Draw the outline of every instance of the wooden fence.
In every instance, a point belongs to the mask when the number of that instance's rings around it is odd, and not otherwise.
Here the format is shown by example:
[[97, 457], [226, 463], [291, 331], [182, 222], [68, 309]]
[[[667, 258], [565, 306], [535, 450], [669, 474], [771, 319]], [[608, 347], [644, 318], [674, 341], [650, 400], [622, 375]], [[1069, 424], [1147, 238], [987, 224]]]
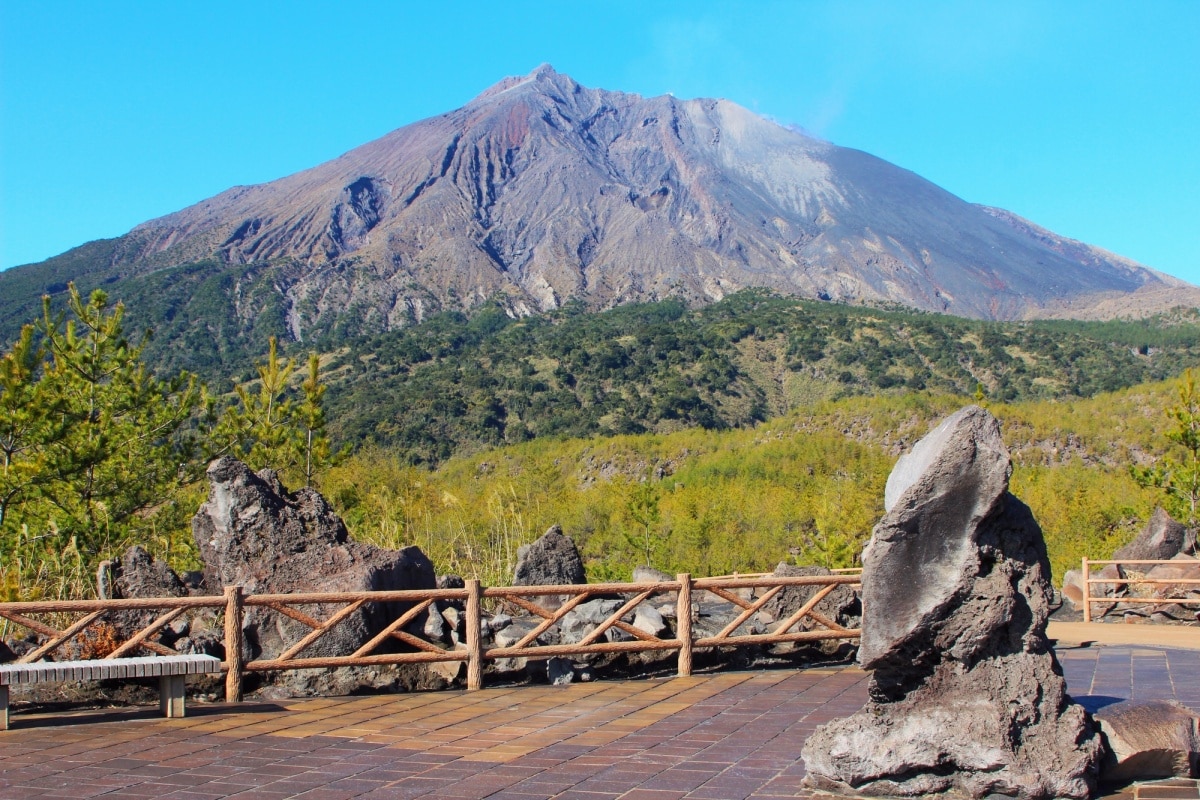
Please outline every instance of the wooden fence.
[[[839, 586], [860, 584], [861, 576], [853, 573], [796, 577], [761, 575], [694, 579], [684, 572], [671, 581], [514, 587], [484, 587], [476, 580], [468, 580], [463, 589], [247, 595], [237, 586], [226, 587], [223, 596], [0, 603], [0, 618], [40, 635], [46, 642], [20, 658], [21, 663], [41, 660], [102, 624], [111, 612], [158, 611], [159, 615], [124, 640], [112, 644], [102, 658], [120, 658], [143, 650], [165, 656], [176, 652], [153, 639], [160, 630], [190, 610], [211, 609], [223, 611], [227, 702], [241, 701], [243, 677], [248, 673], [313, 668], [465, 661], [467, 689], [482, 689], [485, 660], [668, 650], [678, 651], [678, 675], [690, 676], [695, 649], [858, 638], [860, 630], [847, 628], [817, 611], [818, 604]], [[265, 609], [298, 622], [311, 630], [274, 658], [242, 661], [243, 618], [248, 609]], [[348, 655], [304, 657], [301, 653], [368, 604], [403, 608], [378, 634]], [[540, 644], [538, 638], [559, 624], [569, 612], [590, 599], [624, 597], [624, 603], [576, 643]], [[459, 601], [465, 606], [465, 640], [454, 649], [404, 630], [440, 601]], [[510, 646], [485, 648], [482, 630], [484, 599], [528, 612], [541, 622]], [[816, 587], [809, 600], [766, 633], [738, 632], [786, 587]], [[670, 603], [674, 594], [675, 638], [662, 638], [625, 621], [640, 605], [653, 599]], [[701, 593], [734, 606], [736, 616], [715, 635], [700, 636], [693, 629], [694, 606]], [[378, 652], [398, 643], [406, 647], [406, 652]], [[621, 631], [623, 640], [607, 641], [609, 630]], [[535, 599], [553, 596], [556, 602], [538, 604]]]
[[[1143, 597], [1135, 596], [1093, 595], [1092, 587], [1098, 584], [1137, 587], [1169, 586], [1176, 587], [1200, 587], [1200, 579], [1173, 578], [1119, 577], [1092, 577], [1092, 571], [1094, 566], [1118, 565], [1146, 567], [1148, 571], [1155, 566], [1168, 564], [1179, 565], [1179, 560], [1092, 560], [1085, 557], [1082, 561], [1081, 572], [1083, 614], [1084, 622], [1091, 622], [1093, 617], [1092, 608], [1093, 603], [1112, 604], [1136, 604], [1165, 605], [1169, 604], [1192, 605], [1200, 604], [1200, 599], [1183, 596], [1161, 596]], [[1195, 566], [1200, 567], [1200, 560]]]

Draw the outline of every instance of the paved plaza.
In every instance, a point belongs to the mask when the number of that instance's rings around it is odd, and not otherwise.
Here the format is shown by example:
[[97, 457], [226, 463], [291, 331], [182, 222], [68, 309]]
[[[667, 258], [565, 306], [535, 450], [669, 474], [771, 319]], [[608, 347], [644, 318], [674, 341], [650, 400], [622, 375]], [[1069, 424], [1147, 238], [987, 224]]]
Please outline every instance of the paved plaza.
[[[93, 711], [51, 715], [15, 713], [12, 730], [0, 734], [0, 799], [159, 798], [163, 800], [401, 799], [406, 798], [491, 798], [497, 800], [729, 800], [807, 797], [799, 754], [805, 738], [817, 725], [857, 710], [865, 700], [866, 675], [852, 666], [822, 669], [733, 672], [687, 678], [487, 689], [477, 692], [439, 692], [223, 705], [192, 704], [185, 719], [167, 720], [150, 710]], [[1151, 646], [1060, 647], [1059, 654], [1072, 695], [1092, 709], [1122, 699], [1176, 699], [1200, 711], [1200, 652]], [[1125, 787], [1112, 796], [1133, 799], [1200, 797], [1194, 780]]]

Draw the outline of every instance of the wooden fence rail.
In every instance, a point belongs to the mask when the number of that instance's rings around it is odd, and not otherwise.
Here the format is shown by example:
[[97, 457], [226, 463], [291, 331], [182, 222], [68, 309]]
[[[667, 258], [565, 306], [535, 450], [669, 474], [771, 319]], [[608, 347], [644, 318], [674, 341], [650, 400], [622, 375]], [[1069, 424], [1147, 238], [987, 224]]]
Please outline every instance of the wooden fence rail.
[[[684, 572], [671, 581], [484, 588], [474, 579], [460, 589], [247, 595], [237, 586], [226, 587], [223, 596], [0, 603], [0, 618], [42, 636], [45, 642], [19, 659], [25, 663], [41, 660], [104, 624], [108, 615], [123, 612], [159, 612], [155, 618], [113, 646], [102, 658], [114, 658], [145, 650], [161, 656], [177, 652], [151, 638], [186, 611], [207, 608], [223, 611], [227, 702], [241, 701], [243, 679], [247, 673], [314, 668], [465, 661], [467, 689], [481, 689], [485, 660], [672, 650], [678, 651], [678, 675], [691, 675], [694, 649], [857, 638], [861, 631], [844, 627], [816, 610], [819, 603], [839, 586], [860, 584], [861, 575], [846, 573], [792, 578], [767, 574], [695, 579]], [[273, 658], [243, 661], [243, 622], [247, 613], [274, 613], [299, 623], [310, 630]], [[366, 607], [399, 609], [378, 634], [348, 655], [302, 655], [320, 641], [339, 625]], [[484, 648], [483, 600], [522, 610], [541, 621], [512, 645]], [[427, 612], [436, 613], [438, 601], [461, 602], [465, 610], [464, 640], [451, 648], [404, 630]], [[560, 625], [568, 613], [590, 599], [621, 599], [621, 605], [577, 642], [541, 644], [538, 638]], [[771, 633], [738, 633], [776, 596], [787, 587], [817, 587], [811, 597], [785, 619], [775, 623]], [[640, 605], [655, 599], [674, 606], [675, 636], [667, 639], [627, 622]], [[735, 618], [715, 635], [697, 636], [693, 626], [696, 603], [702, 594], [735, 607]], [[30, 615], [52, 615], [53, 624]], [[810, 630], [797, 629], [805, 620]], [[395, 653], [397, 645], [408, 649]]]
[[[1081, 568], [1081, 580], [1083, 592], [1083, 614], [1084, 622], [1092, 622], [1092, 603], [1114, 604], [1118, 603], [1164, 605], [1172, 604], [1187, 605], [1200, 605], [1200, 598], [1163, 596], [1147, 597], [1138, 597], [1103, 595], [1092, 595], [1092, 586], [1099, 584], [1111, 585], [1116, 584], [1132, 586], [1195, 586], [1200, 588], [1200, 579], [1177, 578], [1153, 579], [1142, 577], [1128, 578], [1112, 577], [1092, 578], [1092, 568], [1097, 565], [1119, 565], [1152, 567], [1166, 564], [1179, 565], [1179, 560], [1093, 560], [1083, 557]], [[1200, 560], [1195, 565], [1200, 568]]]

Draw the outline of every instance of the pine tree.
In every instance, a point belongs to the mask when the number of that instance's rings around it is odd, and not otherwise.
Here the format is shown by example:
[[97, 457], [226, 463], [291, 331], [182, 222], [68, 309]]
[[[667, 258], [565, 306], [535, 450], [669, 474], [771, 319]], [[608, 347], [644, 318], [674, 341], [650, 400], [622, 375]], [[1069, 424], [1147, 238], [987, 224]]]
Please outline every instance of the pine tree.
[[310, 353], [308, 361], [308, 377], [302, 385], [303, 397], [297, 409], [297, 415], [303, 431], [303, 461], [305, 486], [312, 486], [317, 469], [329, 466], [333, 460], [329, 441], [325, 433], [326, 422], [322, 401], [327, 387], [320, 382], [319, 369], [319, 358], [316, 353]]
[[149, 334], [133, 345], [124, 337], [122, 303], [109, 310], [107, 295], [97, 289], [85, 303], [73, 285], [69, 288], [68, 309], [72, 317], [63, 324], [64, 315], [52, 316], [49, 297], [45, 298], [41, 328], [50, 360], [40, 382], [51, 424], [44, 451], [51, 474], [38, 493], [47, 505], [48, 522], [57, 528], [61, 538], [79, 537], [79, 545], [88, 556], [101, 552], [108, 542], [119, 540], [135, 517], [164, 502], [189, 477], [188, 468], [193, 453], [192, 442], [178, 435], [200, 404], [201, 390], [194, 376], [184, 373], [164, 382], [149, 373], [140, 359]]
[[276, 337], [270, 337], [266, 362], [257, 367], [257, 388], [235, 387], [236, 401], [226, 408], [215, 429], [214, 439], [217, 444], [213, 455], [228, 453], [243, 460], [254, 470], [270, 468], [282, 474], [301, 478], [306, 486], [312, 485], [318, 470], [329, 465], [334, 460], [325, 430], [326, 424], [322, 402], [326, 388], [320, 381], [318, 356], [312, 352], [309, 357], [307, 379], [301, 384], [299, 400], [293, 397], [292, 377], [297, 366], [293, 358], [280, 358]]
[[146, 339], [132, 345], [123, 334], [123, 306], [110, 307], [104, 291], [94, 291], [86, 302], [71, 284], [66, 311], [53, 314], [49, 298], [44, 298], [43, 319], [36, 325], [26, 326], [11, 350], [0, 359], [0, 568], [6, 581], [21, 583], [64, 554], [73, 554], [81, 575], [101, 557], [153, 526], [155, 518], [169, 509], [174, 493], [195, 475], [194, 441], [183, 433], [201, 401], [202, 391], [194, 377], [185, 373], [165, 382], [148, 373], [140, 360]]
[[12, 350], [0, 360], [0, 532], [4, 532], [10, 509], [18, 506], [40, 482], [44, 480], [45, 447], [53, 436], [50, 430], [52, 416], [46, 402], [46, 393], [38, 378], [45, 352], [44, 347], [35, 338], [35, 326], [26, 324]]

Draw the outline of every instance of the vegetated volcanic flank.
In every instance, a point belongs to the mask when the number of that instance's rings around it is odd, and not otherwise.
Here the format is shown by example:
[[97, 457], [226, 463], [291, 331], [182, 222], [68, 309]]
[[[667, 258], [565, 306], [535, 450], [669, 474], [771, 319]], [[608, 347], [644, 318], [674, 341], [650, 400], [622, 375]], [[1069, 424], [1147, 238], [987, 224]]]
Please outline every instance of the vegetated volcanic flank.
[[171, 215], [144, 223], [120, 239], [91, 243], [48, 261], [0, 273], [0, 317], [7, 338], [43, 291], [60, 291], [67, 278], [145, 299], [136, 321], [234, 339], [274, 328], [299, 340], [334, 332], [370, 332], [411, 324], [440, 309], [469, 308], [496, 297], [515, 315], [552, 309], [576, 297], [593, 309], [672, 296], [703, 304], [751, 285], [805, 297], [855, 303], [886, 302], [973, 318], [1017, 319], [1035, 316], [1113, 316], [1199, 302], [1200, 289], [1102, 250], [1057, 236], [1006, 211], [969, 204], [910, 172], [859, 151], [842, 148], [769, 121], [727, 100], [651, 98], [584, 87], [544, 65], [525, 77], [505, 79], [456, 111], [411, 124], [315, 168], [265, 184], [235, 188]]

